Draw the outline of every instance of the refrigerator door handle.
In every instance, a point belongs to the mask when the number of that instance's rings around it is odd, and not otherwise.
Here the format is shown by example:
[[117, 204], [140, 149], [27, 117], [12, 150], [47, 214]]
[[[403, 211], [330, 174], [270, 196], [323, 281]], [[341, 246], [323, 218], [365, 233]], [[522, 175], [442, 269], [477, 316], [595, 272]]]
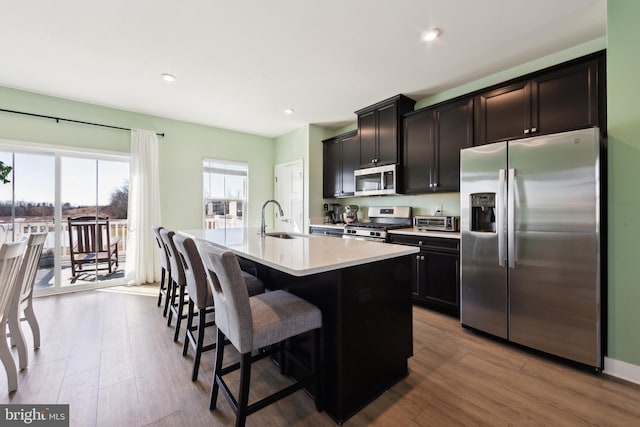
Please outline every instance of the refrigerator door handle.
[[504, 222], [506, 218], [506, 208], [505, 197], [508, 195], [505, 187], [506, 181], [505, 182], [506, 169], [499, 169], [499, 178], [498, 193], [496, 199], [496, 229], [498, 236], [498, 265], [501, 267], [505, 267], [506, 256], [505, 251], [506, 244], [505, 239], [505, 231]]
[[508, 182], [507, 195], [508, 204], [507, 211], [508, 220], [507, 231], [508, 239], [507, 243], [508, 251], [508, 258], [509, 268], [513, 269], [516, 267], [515, 246], [515, 187], [516, 173], [515, 169], [509, 169], [507, 184]]

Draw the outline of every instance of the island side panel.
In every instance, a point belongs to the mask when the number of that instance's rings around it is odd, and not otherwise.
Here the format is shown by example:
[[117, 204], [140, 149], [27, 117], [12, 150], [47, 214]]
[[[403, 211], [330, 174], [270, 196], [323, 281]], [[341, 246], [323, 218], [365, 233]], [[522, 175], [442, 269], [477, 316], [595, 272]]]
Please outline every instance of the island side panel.
[[343, 422], [398, 381], [407, 375], [407, 359], [412, 353], [411, 257], [405, 256], [302, 277], [296, 277], [259, 264], [258, 274], [269, 289], [286, 289], [318, 306], [323, 314], [324, 336], [323, 355], [326, 384], [325, 411], [338, 422]]

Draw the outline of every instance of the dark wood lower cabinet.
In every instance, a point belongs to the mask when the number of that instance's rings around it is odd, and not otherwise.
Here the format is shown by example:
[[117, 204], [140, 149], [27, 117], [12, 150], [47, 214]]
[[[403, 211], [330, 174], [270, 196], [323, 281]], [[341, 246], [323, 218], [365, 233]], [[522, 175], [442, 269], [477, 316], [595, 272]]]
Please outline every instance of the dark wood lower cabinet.
[[391, 243], [410, 245], [420, 247], [420, 252], [412, 257], [412, 293], [414, 302], [459, 318], [459, 292], [460, 286], [459, 239], [424, 237], [409, 235], [392, 234]]

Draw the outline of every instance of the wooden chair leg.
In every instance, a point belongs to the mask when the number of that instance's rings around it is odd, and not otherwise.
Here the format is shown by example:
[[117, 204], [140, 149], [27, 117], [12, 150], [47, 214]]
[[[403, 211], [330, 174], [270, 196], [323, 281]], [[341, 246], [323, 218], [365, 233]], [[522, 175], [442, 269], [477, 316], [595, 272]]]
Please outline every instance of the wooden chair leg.
[[192, 381], [196, 381], [198, 376], [201, 357], [203, 349], [204, 341], [206, 318], [206, 308], [204, 308], [199, 310], [198, 319], [198, 323], [196, 347], [196, 353], [194, 359], [194, 364], [192, 376]]
[[6, 337], [0, 340], [0, 360], [4, 366], [6, 372], [7, 378], [8, 392], [10, 393], [13, 391], [17, 390], [17, 384], [18, 382], [16, 365], [10, 350], [7, 343]]
[[246, 422], [248, 402], [251, 370], [251, 352], [249, 352], [241, 355], [240, 368], [240, 384], [238, 400], [238, 407], [236, 417], [236, 427], [244, 427]]
[[217, 397], [219, 388], [218, 379], [221, 374], [224, 352], [224, 342], [226, 338], [224, 334], [218, 328], [217, 332], [216, 345], [216, 352], [214, 366], [213, 377], [210, 400], [210, 410], [215, 409], [217, 404]]
[[25, 307], [24, 312], [25, 317], [31, 329], [33, 337], [34, 345], [34, 349], [40, 348], [40, 330], [38, 322], [34, 311], [31, 303]]
[[[16, 346], [18, 351], [19, 367], [20, 370], [25, 369], [28, 365], [28, 355], [26, 341], [20, 323], [20, 313], [13, 310], [10, 310], [8, 317], [8, 324], [11, 337], [11, 343]], [[6, 338], [1, 338], [2, 340], [6, 342]]]

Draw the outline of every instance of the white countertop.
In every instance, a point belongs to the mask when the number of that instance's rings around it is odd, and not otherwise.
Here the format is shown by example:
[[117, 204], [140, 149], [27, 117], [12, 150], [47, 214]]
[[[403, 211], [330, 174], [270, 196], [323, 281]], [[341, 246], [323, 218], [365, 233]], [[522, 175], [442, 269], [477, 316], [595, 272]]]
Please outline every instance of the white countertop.
[[229, 229], [197, 230], [185, 230], [180, 232], [193, 238], [208, 241], [219, 246], [227, 248], [242, 257], [295, 276], [304, 276], [407, 255], [419, 252], [417, 247], [351, 239], [341, 239], [325, 236], [289, 233], [296, 238], [290, 239], [284, 239], [268, 236], [261, 238], [257, 228], [233, 228]]
[[412, 228], [408, 228], [389, 230], [388, 232], [392, 234], [399, 234], [412, 235], [424, 237], [435, 237], [442, 238], [457, 239], [459, 240], [461, 236], [459, 232], [435, 231], [421, 231], [414, 227], [410, 227]]

